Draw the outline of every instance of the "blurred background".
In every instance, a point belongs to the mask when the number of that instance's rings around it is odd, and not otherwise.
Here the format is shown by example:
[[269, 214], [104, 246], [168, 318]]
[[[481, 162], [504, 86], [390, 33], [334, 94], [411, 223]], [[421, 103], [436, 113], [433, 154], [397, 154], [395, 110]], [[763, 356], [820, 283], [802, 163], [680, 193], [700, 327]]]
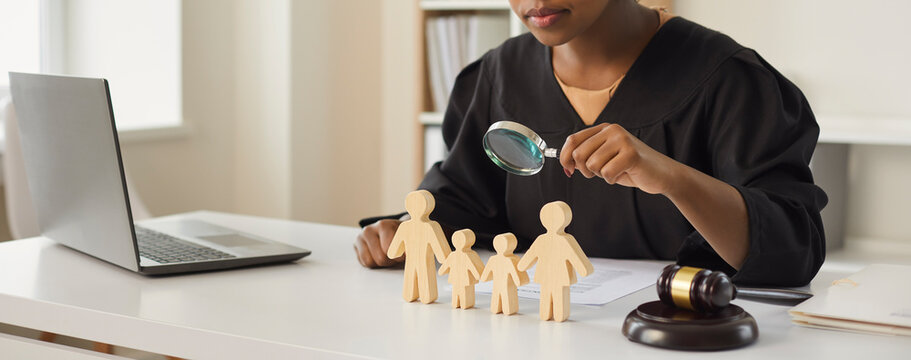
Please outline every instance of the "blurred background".
[[[110, 84], [126, 169], [132, 186], [153, 216], [203, 209], [353, 226], [359, 218], [402, 211], [404, 195], [415, 187], [427, 166], [446, 155], [439, 133], [441, 104], [458, 69], [507, 38], [525, 32], [503, 0], [0, 0], [0, 99], [8, 95], [6, 71], [43, 72], [107, 78]], [[791, 0], [679, 0], [647, 2], [667, 7], [674, 13], [725, 33], [757, 51], [805, 92], [823, 130], [813, 166], [817, 180], [829, 193], [832, 205], [826, 209], [826, 228], [832, 246], [911, 254], [911, 92], [911, 42], [911, 23], [905, 20], [911, 4], [903, 1]], [[13, 238], [7, 229], [0, 229], [0, 238]]]

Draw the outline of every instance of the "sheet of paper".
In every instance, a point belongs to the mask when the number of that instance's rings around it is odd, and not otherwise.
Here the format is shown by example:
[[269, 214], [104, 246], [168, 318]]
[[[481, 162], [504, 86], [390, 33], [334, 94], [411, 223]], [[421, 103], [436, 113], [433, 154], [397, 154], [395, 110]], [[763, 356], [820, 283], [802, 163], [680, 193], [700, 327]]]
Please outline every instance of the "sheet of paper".
[[[654, 285], [662, 269], [668, 264], [644, 261], [591, 258], [594, 269], [593, 273], [586, 277], [577, 277], [578, 282], [570, 287], [571, 297], [571, 303], [575, 304], [596, 305], [602, 305], [647, 287]], [[540, 291], [539, 285], [533, 281], [534, 277], [534, 267], [528, 271], [530, 283], [518, 288], [519, 297], [538, 299]], [[492, 282], [476, 284], [476, 293], [488, 294], [492, 293]]]

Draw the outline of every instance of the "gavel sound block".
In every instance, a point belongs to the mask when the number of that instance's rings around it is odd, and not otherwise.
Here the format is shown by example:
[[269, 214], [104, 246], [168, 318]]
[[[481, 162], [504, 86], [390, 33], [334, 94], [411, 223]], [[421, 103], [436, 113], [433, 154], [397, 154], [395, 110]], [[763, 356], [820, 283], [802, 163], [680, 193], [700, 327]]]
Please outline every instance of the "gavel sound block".
[[622, 331], [632, 341], [658, 347], [681, 350], [719, 350], [746, 346], [758, 339], [758, 329], [754, 318], [738, 306], [729, 304], [735, 297], [783, 305], [794, 305], [812, 296], [808, 293], [790, 290], [736, 288], [726, 274], [698, 268], [669, 265], [663, 271], [657, 282], [656, 287], [660, 300], [642, 304], [627, 316]]

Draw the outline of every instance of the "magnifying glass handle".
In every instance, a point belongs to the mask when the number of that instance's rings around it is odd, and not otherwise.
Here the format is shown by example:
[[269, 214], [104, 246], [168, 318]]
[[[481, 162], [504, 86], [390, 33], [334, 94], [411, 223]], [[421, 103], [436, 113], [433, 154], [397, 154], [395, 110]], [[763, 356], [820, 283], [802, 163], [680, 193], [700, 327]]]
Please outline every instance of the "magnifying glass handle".
[[548, 158], [558, 158], [560, 153], [559, 154], [559, 149], [551, 148], [545, 148], [543, 152], [544, 156]]

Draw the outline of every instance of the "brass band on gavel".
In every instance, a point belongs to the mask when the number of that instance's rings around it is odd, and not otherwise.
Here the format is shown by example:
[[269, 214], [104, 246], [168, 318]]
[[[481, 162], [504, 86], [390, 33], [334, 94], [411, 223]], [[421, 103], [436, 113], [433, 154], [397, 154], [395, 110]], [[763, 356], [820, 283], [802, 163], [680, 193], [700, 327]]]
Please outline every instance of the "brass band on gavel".
[[722, 309], [728, 305], [735, 295], [735, 288], [729, 277], [721, 272], [691, 267], [675, 265], [666, 266], [657, 281], [657, 290], [660, 300], [665, 304], [700, 312], [712, 312]]

